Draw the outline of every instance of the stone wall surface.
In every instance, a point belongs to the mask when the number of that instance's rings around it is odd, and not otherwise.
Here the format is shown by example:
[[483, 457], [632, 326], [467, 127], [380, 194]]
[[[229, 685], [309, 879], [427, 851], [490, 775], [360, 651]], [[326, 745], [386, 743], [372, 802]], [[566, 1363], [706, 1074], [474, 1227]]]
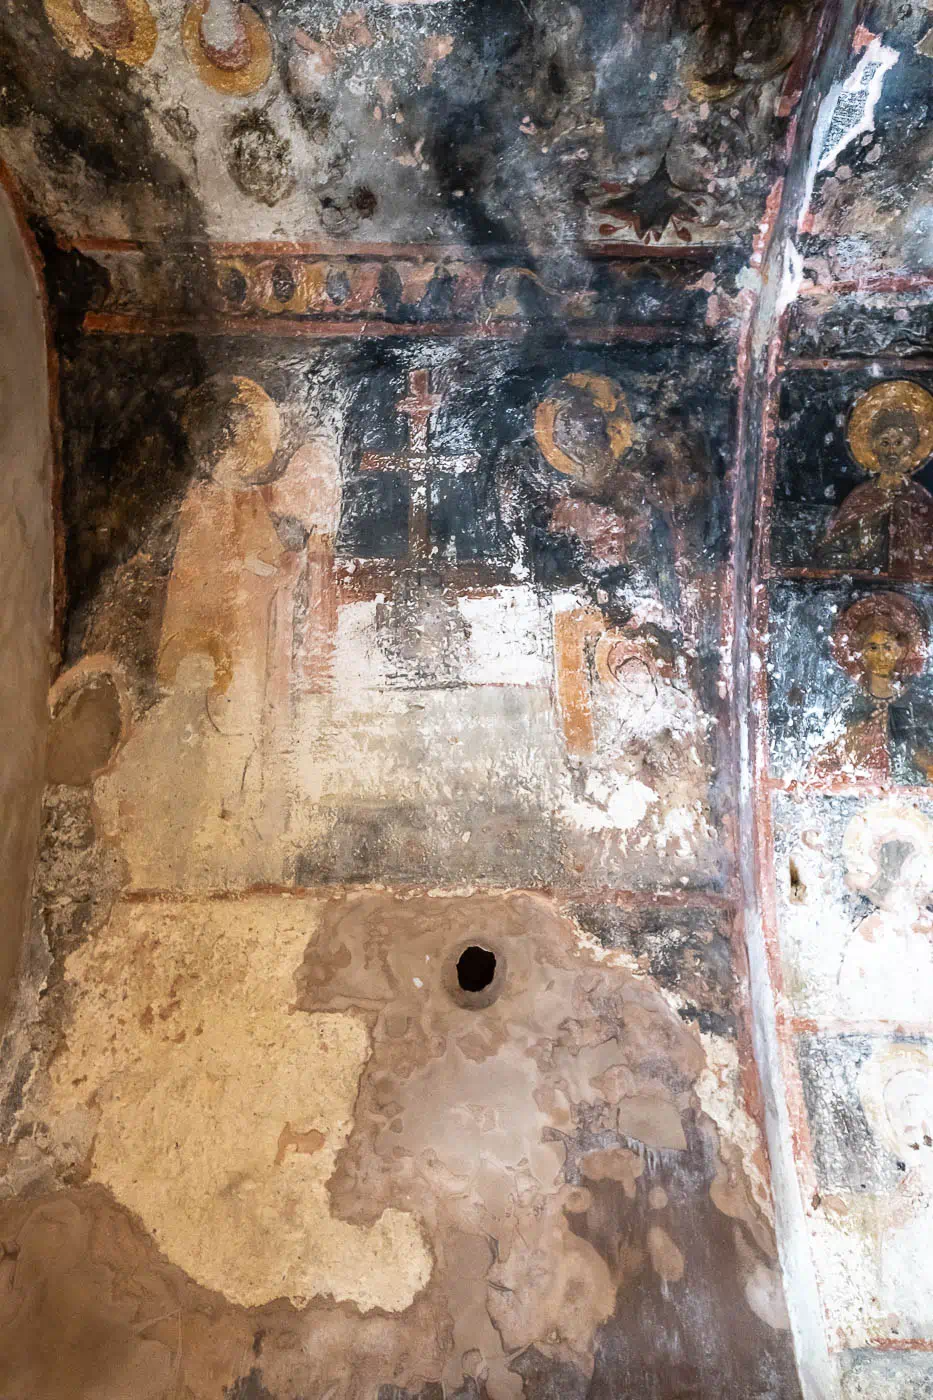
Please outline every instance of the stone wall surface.
[[933, 1292], [926, 1267], [932, 1023], [933, 662], [933, 362], [926, 359], [926, 13], [920, 5], [789, 4], [758, 12], [731, 0], [484, 4], [438, 0], [269, 3], [25, 0], [0, 12], [0, 150], [43, 258], [56, 352], [60, 633], [52, 692], [30, 945], [4, 1056], [0, 1133], [0, 1397], [20, 1400], [919, 1400], [932, 1382]]
[[43, 774], [51, 617], [52, 545], [51, 512], [51, 453], [45, 326], [37, 279], [14, 212], [4, 192], [0, 191], [0, 316], [4, 330], [0, 342], [0, 553], [4, 562], [5, 583], [0, 608], [0, 644], [4, 659], [0, 684], [0, 872], [0, 1028], [6, 1022], [27, 924], [30, 883], [38, 833]]

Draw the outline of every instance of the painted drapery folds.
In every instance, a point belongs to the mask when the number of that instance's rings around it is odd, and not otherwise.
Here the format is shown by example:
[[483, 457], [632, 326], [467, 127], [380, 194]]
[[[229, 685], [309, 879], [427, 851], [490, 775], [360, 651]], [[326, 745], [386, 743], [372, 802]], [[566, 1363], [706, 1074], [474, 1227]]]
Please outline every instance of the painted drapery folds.
[[[72, 604], [66, 633], [69, 657], [113, 650], [115, 663], [136, 676], [147, 709], [95, 796], [106, 829], [125, 847], [134, 888], [327, 881], [468, 879], [509, 883], [574, 884], [579, 880], [624, 888], [662, 883], [721, 893], [725, 872], [715, 771], [720, 571], [725, 548], [721, 486], [731, 429], [729, 397], [704, 407], [710, 375], [677, 349], [557, 348], [547, 341], [475, 350], [370, 342], [365, 349], [204, 344], [199, 354], [223, 361], [228, 372], [193, 381], [191, 361], [171, 347], [97, 339], [63, 376], [63, 397], [76, 419], [65, 506], [71, 525]], [[193, 785], [183, 810], [154, 834], [152, 776], [183, 715], [200, 717], [179, 781]], [[161, 424], [157, 453], [173, 463], [161, 478], [140, 462], [138, 412]], [[258, 822], [265, 839], [247, 858], [248, 834]], [[147, 385], [144, 405], [132, 402], [141, 378]]]

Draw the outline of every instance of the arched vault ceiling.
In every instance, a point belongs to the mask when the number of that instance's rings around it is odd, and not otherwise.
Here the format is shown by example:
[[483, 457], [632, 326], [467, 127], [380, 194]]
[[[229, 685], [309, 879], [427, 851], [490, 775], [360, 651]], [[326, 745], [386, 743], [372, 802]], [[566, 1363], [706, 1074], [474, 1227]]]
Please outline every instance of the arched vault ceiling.
[[19, 178], [31, 210], [69, 238], [272, 240], [455, 241], [532, 247], [581, 240], [748, 244], [757, 227], [794, 96], [793, 64], [813, 5], [804, 0], [764, 8], [738, 0], [635, 0], [608, 5], [597, 0], [503, 0], [499, 3], [296, 0], [237, 8], [225, 0], [190, 6], [171, 0], [30, 0], [5, 8], [0, 73], [4, 157]]

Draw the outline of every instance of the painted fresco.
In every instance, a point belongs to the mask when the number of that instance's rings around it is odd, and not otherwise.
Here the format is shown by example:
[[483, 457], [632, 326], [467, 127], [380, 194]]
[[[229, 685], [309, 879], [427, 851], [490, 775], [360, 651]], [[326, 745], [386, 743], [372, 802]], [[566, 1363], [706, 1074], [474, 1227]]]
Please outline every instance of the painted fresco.
[[845, 278], [868, 258], [876, 268], [925, 270], [930, 264], [929, 226], [928, 94], [933, 53], [929, 12], [922, 0], [901, 4], [893, 0], [880, 0], [865, 7], [845, 82], [844, 95], [824, 136], [815, 171], [813, 197], [804, 230], [809, 235], [804, 246], [820, 281], [826, 275]]
[[[575, 883], [583, 867], [591, 884], [678, 878], [707, 887], [722, 881], [714, 787], [718, 575], [724, 544], [719, 485], [729, 430], [727, 399], [711, 418], [689, 361], [671, 349], [642, 352], [522, 347], [479, 352], [372, 345], [364, 352], [273, 354], [264, 380], [236, 373], [191, 386], [193, 363], [166, 353], [160, 371], [162, 440], [141, 453], [133, 442], [135, 403], [120, 407], [111, 388], [101, 420], [77, 366], [64, 391], [77, 416], [67, 509], [73, 519], [71, 653], [113, 651], [114, 663], [133, 673], [145, 712], [95, 797], [108, 832], [121, 832], [135, 886], [389, 878], [500, 881]], [[173, 849], [152, 841], [148, 814], [135, 837], [125, 819], [169, 743], [185, 742], [188, 827], [166, 823]], [[171, 461], [158, 502], [142, 458], [149, 451]], [[260, 374], [254, 353], [227, 346], [224, 360]], [[266, 837], [247, 861], [243, 834], [257, 824]]]
[[922, 1351], [933, 1334], [933, 1307], [925, 1274], [929, 1210], [925, 1167], [933, 967], [931, 803], [922, 795], [933, 777], [933, 691], [930, 650], [930, 399], [926, 378], [907, 360], [883, 373], [875, 364], [832, 372], [790, 368], [782, 379], [771, 529], [767, 656], [769, 768], [773, 781], [791, 790], [773, 795], [773, 862], [776, 924], [783, 993], [795, 1027], [810, 1156], [800, 1168], [828, 1338], [842, 1396], [924, 1394], [929, 1372]]
[[830, 377], [800, 370], [787, 375], [782, 382], [781, 425], [772, 531], [772, 564], [779, 568], [897, 579], [917, 579], [933, 577], [930, 540], [933, 535], [933, 498], [930, 494], [933, 409], [927, 378], [919, 374], [878, 380], [877, 373], [864, 369]]
[[[72, 0], [35, 1], [18, 22], [10, 15], [4, 52], [5, 155], [33, 201], [63, 221], [70, 236], [146, 237], [153, 223], [189, 238], [199, 222], [207, 239], [270, 240], [285, 226], [291, 237], [409, 242], [461, 238], [470, 243], [536, 245], [544, 229], [566, 246], [577, 238], [718, 243], [741, 242], [768, 192], [773, 137], [790, 115], [778, 105], [785, 77], [802, 43], [811, 6], [800, 2], [756, 14], [736, 3], [637, 5], [619, 15], [590, 0], [568, 10], [554, 0], [505, 0], [493, 13], [473, 5], [383, 4], [346, 9], [334, 0], [307, 0], [286, 10], [191, 4], [183, 12], [161, 0], [122, 0], [98, 23]], [[81, 91], [86, 71], [94, 72], [93, 95]], [[44, 159], [57, 145], [62, 151], [53, 168]], [[111, 123], [123, 139], [108, 145]]]
[[640, 1394], [774, 1400], [798, 1394], [749, 1046], [727, 794], [728, 475], [736, 438], [735, 334], [747, 306], [746, 265], [794, 105], [808, 4], [753, 17], [743, 5], [636, 5], [618, 15], [596, 5], [223, 4], [32, 2], [20, 20], [1, 19], [0, 140], [46, 264], [62, 420], [60, 666], [50, 698], [50, 747], [26, 996], [48, 992], [15, 1031], [15, 1077], [3, 1106], [0, 1351], [16, 1398], [202, 1400], [585, 1400]]
[[[30, 1092], [15, 1114], [44, 1140], [13, 1152], [10, 1179], [49, 1191], [87, 1161], [87, 1191], [0, 1208], [40, 1278], [50, 1276], [45, 1214], [75, 1239], [132, 1219], [132, 1234], [75, 1265], [106, 1269], [134, 1250], [133, 1271], [201, 1329], [190, 1362], [169, 1330], [153, 1332], [148, 1361], [155, 1378], [177, 1365], [193, 1396], [211, 1394], [196, 1369], [228, 1333], [245, 1339], [256, 1366], [219, 1372], [278, 1398], [300, 1385], [346, 1400], [448, 1394], [475, 1400], [722, 1392], [746, 1400], [797, 1394], [759, 1127], [745, 1089], [747, 1039], [721, 780], [721, 597], [728, 544], [723, 489], [735, 413], [725, 362], [680, 345], [571, 344], [543, 332], [497, 344], [89, 337], [63, 364], [68, 659], [51, 700], [56, 783], [47, 790], [35, 918], [57, 967], [55, 1006], [68, 1007], [69, 1045], [29, 1052]], [[26, 1307], [17, 1376], [44, 1322]], [[239, 1124], [264, 1103], [247, 1143]]]
[[773, 771], [784, 780], [841, 785], [863, 782], [924, 786], [931, 781], [933, 710], [930, 652], [931, 603], [928, 594], [919, 588], [873, 589], [850, 583], [806, 583], [775, 586], [771, 618], [770, 705]]
[[933, 15], [919, 2], [848, 7], [683, 0], [477, 3], [193, 0], [29, 0], [0, 18], [0, 149], [41, 255], [52, 322], [61, 464], [57, 641], [33, 923], [0, 1104], [0, 1387], [22, 1400], [498, 1400], [917, 1400], [931, 1391], [930, 1174], [933, 1035], [933, 378], [929, 363], [929, 108]]
[[757, 613], [767, 689], [767, 756], [759, 775], [773, 790], [758, 803], [768, 833], [765, 868], [782, 1052], [786, 1057], [797, 1171], [830, 1361], [829, 1386], [846, 1400], [915, 1400], [930, 1393], [933, 1302], [928, 1280], [930, 1209], [928, 1170], [933, 989], [931, 742], [933, 722], [930, 646], [933, 531], [928, 344], [928, 111], [931, 17], [925, 5], [867, 6], [846, 57], [844, 78], [823, 107], [795, 244], [799, 258], [799, 296], [788, 313], [782, 370], [773, 386], [774, 430], [763, 493], [768, 601]]
[[[903, 358], [904, 363], [885, 366], [885, 373], [905, 374], [921, 383], [927, 382], [918, 365], [909, 363], [912, 356], [919, 360], [930, 343], [933, 320], [933, 293], [922, 273], [915, 280], [891, 278], [877, 290], [848, 288], [858, 285], [858, 278], [848, 279], [842, 285], [815, 281], [819, 264], [807, 264], [808, 274], [812, 266], [814, 279], [805, 283], [804, 293], [788, 311], [787, 348], [790, 355], [808, 359], [827, 357], [852, 361], [846, 368], [855, 368], [861, 357], [888, 356]], [[791, 384], [796, 375], [787, 375]]]
[[840, 1358], [841, 1393], [845, 1400], [926, 1400], [933, 1385], [933, 1359], [922, 1353], [894, 1350], [893, 1354], [866, 1348], [845, 1353]]
[[[797, 1015], [855, 1022], [929, 1023], [933, 1004], [933, 926], [928, 908], [933, 897], [933, 806], [929, 801], [901, 796], [866, 801], [854, 798], [786, 797], [775, 798], [775, 859], [779, 926], [785, 964], [785, 991]], [[883, 1005], [878, 1004], [877, 989], [882, 981], [886, 989]]]
[[829, 1321], [844, 1346], [857, 1347], [891, 1338], [903, 1342], [928, 1340], [933, 1332], [933, 1319], [925, 1270], [933, 1221], [929, 1190], [933, 1064], [930, 1040], [849, 1035], [834, 1041], [801, 1041], [803, 1084], [815, 1132], [815, 1157], [820, 1202], [817, 1233], [827, 1256], [822, 1282]]

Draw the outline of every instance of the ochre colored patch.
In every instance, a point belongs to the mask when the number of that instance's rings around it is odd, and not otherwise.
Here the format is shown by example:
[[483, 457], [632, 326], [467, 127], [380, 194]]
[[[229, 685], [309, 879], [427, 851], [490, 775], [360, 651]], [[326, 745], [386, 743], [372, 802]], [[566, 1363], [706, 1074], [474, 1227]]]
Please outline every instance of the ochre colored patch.
[[[364, 1229], [333, 1218], [326, 1189], [336, 1153], [349, 1131], [360, 1072], [369, 1054], [369, 1034], [358, 1016], [295, 1013], [293, 974], [317, 925], [317, 905], [269, 897], [230, 903], [118, 905], [106, 930], [67, 959], [66, 973], [77, 1003], [65, 1050], [52, 1066], [54, 1111], [61, 1113], [93, 1104], [99, 1117], [90, 1174], [140, 1217], [165, 1253], [196, 1280], [249, 1307], [283, 1296], [305, 1300], [321, 1293], [352, 1301], [362, 1308], [405, 1309], [430, 1277], [431, 1258], [416, 1220], [391, 1208]], [[280, 1155], [283, 1133], [309, 1146]]]

